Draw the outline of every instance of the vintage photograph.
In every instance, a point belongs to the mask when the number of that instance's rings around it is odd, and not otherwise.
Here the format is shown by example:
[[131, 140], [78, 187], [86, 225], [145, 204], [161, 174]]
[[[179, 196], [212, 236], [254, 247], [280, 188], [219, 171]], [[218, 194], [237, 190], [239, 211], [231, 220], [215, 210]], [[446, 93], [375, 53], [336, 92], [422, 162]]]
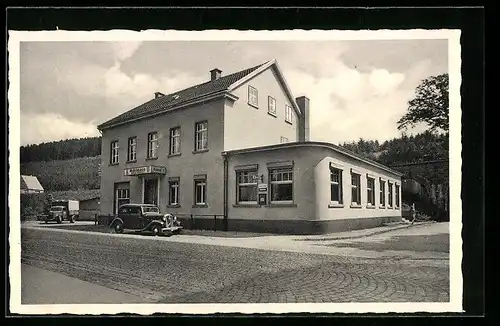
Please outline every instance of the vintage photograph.
[[146, 32], [93, 32], [78, 36], [72, 32], [18, 32], [9, 39], [9, 99], [11, 164], [10, 183], [11, 305], [25, 311], [58, 311], [89, 313], [91, 308], [102, 312], [136, 312], [144, 306], [147, 311], [200, 312], [200, 303], [211, 312], [249, 309], [271, 311], [279, 302], [281, 311], [345, 311], [376, 311], [461, 311], [460, 110], [460, 60], [459, 31], [415, 31], [331, 32], [331, 38], [313, 31], [245, 33], [216, 31], [152, 36]]

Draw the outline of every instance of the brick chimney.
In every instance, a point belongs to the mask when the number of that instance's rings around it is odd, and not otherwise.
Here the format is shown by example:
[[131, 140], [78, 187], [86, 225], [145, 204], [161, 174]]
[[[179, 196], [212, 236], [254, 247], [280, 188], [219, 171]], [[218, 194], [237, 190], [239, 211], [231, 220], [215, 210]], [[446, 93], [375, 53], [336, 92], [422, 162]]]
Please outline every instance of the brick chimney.
[[210, 71], [211, 75], [211, 81], [213, 81], [219, 79], [221, 76], [222, 71], [220, 69], [216, 68]]
[[301, 112], [301, 116], [299, 118], [299, 125], [298, 123], [299, 131], [299, 140], [300, 142], [309, 141], [310, 139], [309, 115], [310, 109], [310, 100], [306, 96], [296, 97], [296, 102], [299, 107]]
[[164, 94], [160, 92], [155, 92], [154, 97], [155, 95], [155, 99], [160, 97], [164, 96]]

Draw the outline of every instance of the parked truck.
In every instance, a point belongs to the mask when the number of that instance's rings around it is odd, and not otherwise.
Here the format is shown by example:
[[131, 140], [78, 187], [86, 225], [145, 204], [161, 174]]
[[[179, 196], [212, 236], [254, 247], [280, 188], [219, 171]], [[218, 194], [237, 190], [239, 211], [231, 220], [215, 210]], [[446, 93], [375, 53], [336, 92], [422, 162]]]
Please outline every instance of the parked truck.
[[46, 224], [50, 221], [54, 221], [60, 224], [64, 221], [68, 221], [73, 224], [78, 218], [79, 214], [79, 201], [75, 200], [51, 200], [49, 205], [47, 206], [46, 211], [44, 215], [44, 220]]

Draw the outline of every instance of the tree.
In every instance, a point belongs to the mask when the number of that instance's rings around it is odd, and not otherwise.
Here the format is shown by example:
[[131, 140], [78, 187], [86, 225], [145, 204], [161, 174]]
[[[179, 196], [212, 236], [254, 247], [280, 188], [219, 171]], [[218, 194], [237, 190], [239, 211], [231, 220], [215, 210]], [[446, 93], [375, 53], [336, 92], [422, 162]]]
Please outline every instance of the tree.
[[429, 125], [431, 131], [442, 130], [448, 133], [449, 125], [449, 89], [449, 79], [448, 74], [442, 74], [437, 76], [433, 76], [426, 79], [416, 88], [415, 97], [408, 102], [408, 111], [398, 122], [398, 130], [405, 129], [409, 126], [413, 126], [418, 123], [423, 122]]

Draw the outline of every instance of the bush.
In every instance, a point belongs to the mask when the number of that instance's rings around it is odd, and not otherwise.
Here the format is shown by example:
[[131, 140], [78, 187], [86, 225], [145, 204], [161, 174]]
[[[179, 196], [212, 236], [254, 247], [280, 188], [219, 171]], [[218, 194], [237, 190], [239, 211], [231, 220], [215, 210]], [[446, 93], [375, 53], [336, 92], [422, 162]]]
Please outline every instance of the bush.
[[46, 195], [42, 193], [43, 194], [21, 194], [21, 220], [25, 221], [27, 217], [37, 216], [42, 214], [43, 212], [46, 199]]

